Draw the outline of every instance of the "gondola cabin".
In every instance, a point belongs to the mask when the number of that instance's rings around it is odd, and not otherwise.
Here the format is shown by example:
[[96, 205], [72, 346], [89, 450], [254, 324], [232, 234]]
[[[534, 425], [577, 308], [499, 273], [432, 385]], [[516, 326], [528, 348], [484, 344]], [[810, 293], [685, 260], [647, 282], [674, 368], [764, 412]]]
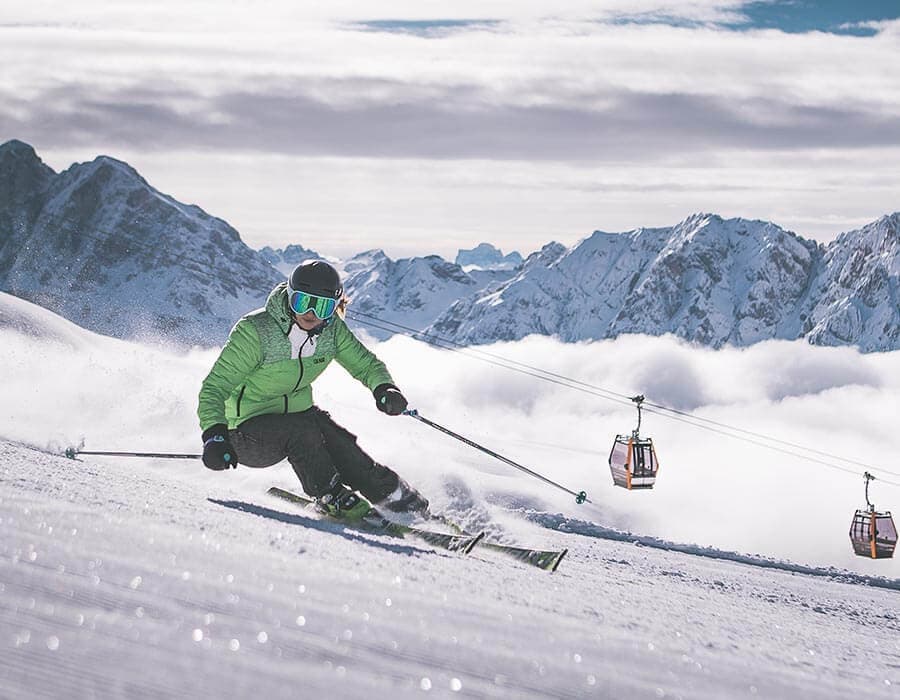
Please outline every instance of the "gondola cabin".
[[646, 398], [642, 395], [630, 398], [636, 405], [638, 412], [638, 420], [636, 429], [629, 435], [617, 435], [609, 456], [609, 464], [614, 484], [629, 490], [642, 489], [651, 489], [655, 482], [658, 469], [658, 462], [651, 438], [641, 438], [639, 434], [641, 422], [641, 405]]
[[629, 490], [652, 488], [655, 482], [658, 468], [658, 462], [651, 438], [637, 438], [632, 435], [617, 435], [609, 457], [609, 464], [614, 484]]
[[898, 534], [890, 512], [877, 512], [873, 509], [857, 510], [852, 520], [849, 534], [855, 554], [861, 556], [875, 559], [892, 558], [897, 542]]
[[876, 559], [892, 558], [898, 539], [897, 529], [889, 512], [877, 512], [874, 505], [869, 501], [868, 490], [869, 482], [876, 478], [869, 473], [865, 472], [865, 493], [867, 508], [856, 510], [851, 525], [849, 534], [855, 555]]

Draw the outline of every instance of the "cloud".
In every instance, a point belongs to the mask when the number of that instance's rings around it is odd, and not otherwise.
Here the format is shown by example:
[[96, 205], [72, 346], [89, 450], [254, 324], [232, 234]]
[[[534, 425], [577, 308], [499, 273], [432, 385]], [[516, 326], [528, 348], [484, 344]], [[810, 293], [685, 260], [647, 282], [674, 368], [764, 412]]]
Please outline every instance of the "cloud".
[[[891, 39], [733, 32], [708, 27], [624, 26], [560, 19], [497, 25], [445, 17], [439, 21], [455, 29], [436, 38], [407, 33], [356, 31], [348, 24], [297, 23], [294, 33], [257, 34], [252, 18], [239, 42], [233, 34], [154, 27], [139, 32], [113, 18], [89, 30], [6, 27], [0, 53], [10, 78], [3, 89], [0, 130], [56, 146], [94, 142], [162, 149], [230, 149], [310, 155], [584, 161], [607, 162], [614, 159], [662, 160], [673, 154], [741, 149], [866, 148], [900, 143], [900, 90], [894, 77], [900, 69]], [[424, 26], [425, 20], [399, 20], [396, 15], [385, 21], [370, 17], [364, 27]], [[736, 3], [693, 3], [686, 14], [731, 11]], [[261, 21], [265, 25], [289, 9], [279, 5]], [[646, 12], [665, 11], [667, 3], [647, 3]], [[226, 13], [225, 24], [240, 16]], [[623, 2], [614, 12], [636, 4]]]
[[[243, 2], [212, 10], [212, 4], [129, 3], [128, 11], [93, 2], [72, 12], [45, 2], [27, 3], [0, 30], [0, 134], [29, 141], [60, 166], [63, 152], [85, 161], [102, 152], [128, 160], [163, 190], [183, 195], [227, 219], [258, 244], [284, 245], [286, 235], [318, 237], [317, 249], [346, 253], [381, 246], [396, 254], [435, 252], [435, 245], [452, 240], [443, 254], [487, 239], [508, 247], [538, 247], [552, 238], [571, 240], [594, 229], [623, 230], [643, 225], [669, 225], [698, 210], [773, 220], [806, 235], [829, 237], [896, 209], [897, 175], [890, 162], [900, 143], [900, 64], [894, 35], [900, 23], [884, 23], [874, 38], [724, 29], [718, 26], [742, 7], [736, 2], [567, 2], [565, 11], [548, 2], [455, 4], [451, 15], [434, 3], [386, 3], [362, 17], [357, 4], [341, 3], [313, 8], [270, 2], [265, 12], [250, 12]], [[447, 32], [356, 31], [353, 23], [435, 23], [454, 26]], [[609, 19], [637, 13], [678, 15], [691, 26], [615, 25]], [[294, 160], [276, 169], [290, 180], [270, 178], [266, 170], [280, 157]], [[244, 170], [222, 170], [228, 161], [250, 160]], [[365, 243], [355, 243], [364, 229], [372, 234]], [[409, 171], [425, 176], [409, 183]], [[303, 193], [289, 183], [306, 182]]]
[[[551, 162], [305, 157], [243, 152], [155, 151], [152, 143], [139, 150], [105, 149], [101, 151], [131, 163], [154, 187], [183, 201], [196, 203], [238, 229], [246, 243], [254, 247], [299, 243], [329, 255], [348, 257], [368, 248], [383, 248], [392, 258], [437, 253], [452, 260], [459, 248], [470, 248], [483, 241], [526, 254], [555, 239], [569, 246], [595, 230], [628, 231], [640, 226], [671, 226], [693, 212], [712, 211], [721, 215], [767, 219], [803, 235], [826, 241], [843, 231], [853, 230], [896, 208], [897, 175], [892, 165], [900, 155], [900, 148], [863, 151], [741, 153], [643, 163], [621, 161], [603, 165]], [[59, 171], [75, 161], [92, 160], [99, 152], [92, 146], [50, 151], [35, 143], [46, 162]]]
[[356, 22], [348, 25], [347, 29], [375, 32], [410, 34], [425, 37], [445, 37], [453, 33], [496, 28], [502, 24], [497, 20], [483, 19], [479, 20], [461, 19], [441, 20], [375, 20]]
[[[574, 162], [653, 161], [677, 155], [700, 155], [728, 150], [863, 148], [900, 144], [900, 119], [855, 108], [803, 107], [771, 99], [752, 99], [738, 103], [705, 96], [622, 93], [608, 95], [605, 106], [492, 104], [491, 97], [470, 84], [415, 91], [398, 101], [360, 101], [347, 107], [316, 98], [317, 85], [301, 81], [277, 81], [246, 91], [222, 93], [199, 103], [182, 89], [132, 89], [99, 91], [67, 86], [46, 92], [16, 115], [0, 115], [0, 131], [16, 134], [39, 129], [38, 140], [50, 146], [104, 142], [123, 147], [151, 147], [161, 150], [195, 149], [268, 152], [310, 156], [522, 160], [554, 160]], [[363, 95], [377, 91], [400, 92], [399, 84], [372, 81], [339, 86]]]
[[51, 0], [36, 0], [16, 9], [16, 14], [8, 16], [7, 25], [43, 26], [47, 24], [93, 28], [130, 28], [157, 31], [189, 26], [192, 31], [250, 31], [267, 30], [284, 31], [288, 27], [311, 22], [381, 22], [390, 30], [405, 23], [456, 23], [477, 20], [536, 20], [548, 18], [611, 18], [641, 15], [662, 15], [686, 20], [709, 21], [732, 19], [741, 16], [733, 11], [745, 4], [744, 0], [692, 0], [676, 2], [672, 0], [572, 0], [563, 6], [550, 0], [526, 0], [512, 4], [504, 0], [460, 0], [451, 4], [429, 0], [394, 0], [362, 7], [351, 0], [334, 0], [328, 3], [299, 5], [285, 0], [268, 2], [263, 13], [256, 4], [245, 0], [222, 5], [211, 0], [198, 0], [187, 5], [171, 0], [129, 3], [128, 9], [95, 0], [81, 3], [77, 9], [62, 7]]
[[[630, 494], [610, 486], [606, 460], [614, 435], [634, 429], [637, 414], [627, 400], [612, 400], [545, 382], [445, 352], [425, 349], [406, 339], [395, 339], [378, 347], [411, 399], [425, 415], [575, 490], [584, 488], [601, 507], [606, 523], [670, 538], [842, 566], [857, 564], [847, 551], [846, 532], [853, 510], [862, 503], [864, 467], [811, 452], [815, 450], [886, 468], [881, 478], [898, 483], [898, 470], [889, 459], [898, 446], [892, 423], [900, 406], [896, 395], [899, 354], [862, 355], [851, 349], [815, 348], [802, 343], [768, 342], [747, 348], [716, 351], [692, 347], [675, 339], [628, 336], [613, 341], [567, 345], [542, 337], [489, 347], [488, 351], [627, 395], [645, 391], [649, 401], [684, 409], [717, 423], [698, 428], [682, 416], [667, 417], [658, 411], [645, 414], [641, 433], [654, 437], [663, 467], [653, 494]], [[528, 503], [582, 518], [567, 497], [515, 472], [472, 476], [482, 494], [518, 491]], [[437, 451], [429, 463], [477, 463], [479, 458], [435, 434], [412, 431], [410, 436]], [[721, 423], [811, 448], [793, 447], [725, 429]], [[882, 482], [877, 501], [888, 508], [900, 490]], [[806, 459], [827, 461], [838, 469]]]

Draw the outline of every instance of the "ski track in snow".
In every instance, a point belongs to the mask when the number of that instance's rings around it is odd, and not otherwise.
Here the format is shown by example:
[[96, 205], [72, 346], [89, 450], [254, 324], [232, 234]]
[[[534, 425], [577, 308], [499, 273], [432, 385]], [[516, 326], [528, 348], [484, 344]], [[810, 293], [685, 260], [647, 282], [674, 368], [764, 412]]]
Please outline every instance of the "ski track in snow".
[[[198, 464], [139, 468], [123, 459], [70, 460], [0, 440], [0, 694], [4, 698], [105, 697], [316, 697], [641, 698], [796, 698], [900, 698], [900, 616], [896, 580], [884, 579], [885, 588], [865, 584], [864, 577], [830, 578], [823, 574], [702, 556], [616, 540], [550, 514], [524, 512], [530, 545], [571, 549], [559, 571], [553, 575], [482, 550], [467, 557], [437, 550], [421, 542], [360, 533], [290, 506], [231, 478], [241, 473], [208, 474]], [[273, 483], [295, 488], [287, 466], [269, 470]]]

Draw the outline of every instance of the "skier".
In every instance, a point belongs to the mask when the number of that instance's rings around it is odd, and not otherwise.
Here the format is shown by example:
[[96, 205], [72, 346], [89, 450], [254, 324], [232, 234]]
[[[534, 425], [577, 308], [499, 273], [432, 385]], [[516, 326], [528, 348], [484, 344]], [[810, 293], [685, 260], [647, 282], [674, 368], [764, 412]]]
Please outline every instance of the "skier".
[[364, 516], [373, 504], [390, 511], [427, 515], [428, 501], [390, 468], [377, 463], [358, 446], [356, 437], [313, 404], [311, 384], [334, 359], [373, 393], [378, 410], [392, 416], [402, 414], [408, 402], [395, 385], [384, 364], [355, 337], [341, 317], [346, 304], [339, 273], [328, 263], [317, 259], [296, 266], [286, 283], [279, 283], [269, 295], [265, 306], [238, 320], [200, 390], [198, 413], [202, 433], [204, 466], [219, 472], [240, 463], [255, 467], [267, 467], [287, 458], [307, 494], [316, 499], [319, 508], [332, 515], [354, 521]]

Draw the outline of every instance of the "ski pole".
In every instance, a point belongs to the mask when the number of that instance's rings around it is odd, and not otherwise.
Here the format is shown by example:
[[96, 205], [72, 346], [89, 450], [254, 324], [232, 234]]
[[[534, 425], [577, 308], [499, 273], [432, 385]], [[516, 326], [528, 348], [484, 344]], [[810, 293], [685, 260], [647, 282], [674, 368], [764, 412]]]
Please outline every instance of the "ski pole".
[[408, 409], [402, 413], [416, 419], [464, 443], [536, 478], [575, 497], [576, 503], [593, 503], [588, 498], [585, 491], [575, 492], [520, 464], [466, 438], [422, 416], [414, 409]]
[[126, 457], [160, 458], [165, 459], [202, 459], [202, 454], [155, 453], [124, 452], [114, 451], [90, 451], [82, 450], [73, 447], [69, 447], [64, 452], [65, 456], [71, 459], [75, 459], [79, 455], [119, 456]]

